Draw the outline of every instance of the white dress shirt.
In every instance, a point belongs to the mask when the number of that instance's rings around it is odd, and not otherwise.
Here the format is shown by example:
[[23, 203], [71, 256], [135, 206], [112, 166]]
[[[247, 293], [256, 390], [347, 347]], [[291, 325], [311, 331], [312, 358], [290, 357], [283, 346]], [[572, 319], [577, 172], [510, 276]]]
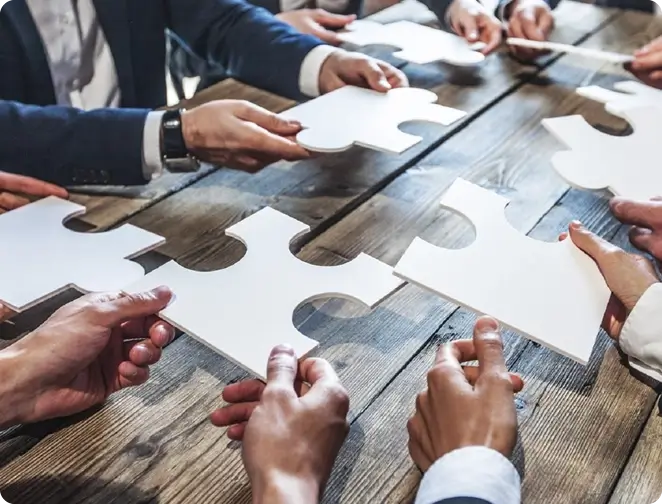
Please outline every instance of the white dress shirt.
[[[121, 93], [114, 60], [108, 43], [95, 11], [93, 0], [26, 0], [45, 47], [53, 83], [57, 105], [70, 106], [85, 110], [110, 107], [120, 107]], [[150, 180], [163, 172], [160, 141], [160, 126], [163, 112], [149, 112], [143, 132], [143, 168], [145, 179]], [[339, 49], [328, 46], [317, 46], [305, 57], [300, 70], [299, 79], [300, 90], [305, 95], [312, 97], [319, 95], [319, 75], [322, 65], [331, 53]]]

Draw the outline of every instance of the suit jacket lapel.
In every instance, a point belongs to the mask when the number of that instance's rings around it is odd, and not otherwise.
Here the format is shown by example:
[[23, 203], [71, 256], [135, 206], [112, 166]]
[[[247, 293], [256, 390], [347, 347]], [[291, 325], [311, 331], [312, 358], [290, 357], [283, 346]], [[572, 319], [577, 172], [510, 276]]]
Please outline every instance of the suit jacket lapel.
[[119, 84], [122, 96], [122, 106], [127, 107], [136, 106], [136, 93], [132, 59], [131, 36], [132, 21], [128, 7], [129, 0], [94, 0], [95, 7], [99, 21], [109, 45], [115, 62]]
[[26, 63], [29, 69], [29, 80], [31, 87], [29, 93], [30, 103], [38, 105], [50, 105], [55, 103], [55, 94], [48, 61], [41, 37], [25, 0], [13, 0], [4, 5], [2, 12], [8, 16], [19, 40], [25, 51]]

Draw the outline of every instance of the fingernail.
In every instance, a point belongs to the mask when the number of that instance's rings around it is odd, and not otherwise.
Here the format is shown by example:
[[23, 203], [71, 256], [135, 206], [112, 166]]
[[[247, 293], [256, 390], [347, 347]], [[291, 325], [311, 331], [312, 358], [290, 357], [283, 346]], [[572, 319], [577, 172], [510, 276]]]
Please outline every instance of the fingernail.
[[152, 289], [152, 294], [153, 292], [154, 296], [160, 299], [173, 296], [172, 295], [172, 291], [171, 291], [168, 286], [162, 285]]
[[577, 220], [573, 220], [570, 224], [570, 227], [574, 229], [578, 230], [582, 228], [582, 224], [581, 222]]
[[613, 197], [610, 201], [609, 204], [611, 209], [614, 210], [618, 209], [619, 205], [620, 207], [623, 201], [621, 198], [617, 197]]
[[482, 333], [487, 332], [493, 332], [498, 331], [499, 325], [497, 321], [493, 318], [488, 316], [483, 317], [479, 318], [476, 324], [476, 328]]
[[166, 341], [166, 345], [171, 343], [174, 338], [175, 333], [174, 328], [168, 325], [164, 325], [162, 324], [158, 326], [158, 331], [163, 339]]
[[468, 35], [468, 40], [470, 41], [474, 41], [478, 38], [478, 34], [475, 32], [470, 32]]
[[272, 351], [272, 355], [282, 354], [295, 355], [295, 354], [294, 350], [292, 346], [288, 344], [280, 344], [275, 347], [274, 347]]
[[379, 82], [380, 85], [387, 89], [391, 89], [392, 86], [390, 84], [386, 78], [381, 78]]
[[141, 357], [145, 360], [150, 360], [152, 357], [152, 353], [150, 349], [143, 345], [139, 345], [135, 347]]

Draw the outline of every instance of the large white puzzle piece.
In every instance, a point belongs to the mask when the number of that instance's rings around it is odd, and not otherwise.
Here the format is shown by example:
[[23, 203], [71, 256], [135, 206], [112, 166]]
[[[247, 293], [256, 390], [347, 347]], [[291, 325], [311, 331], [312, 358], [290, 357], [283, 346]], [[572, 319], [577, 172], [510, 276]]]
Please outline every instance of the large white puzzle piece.
[[465, 116], [466, 112], [436, 104], [437, 97], [433, 92], [421, 89], [409, 88], [400, 88], [384, 93], [352, 86], [346, 86], [281, 113], [282, 117], [300, 121], [305, 129], [297, 135], [297, 142], [308, 150], [323, 152], [335, 152], [344, 151], [354, 145], [358, 145], [390, 153], [401, 153], [421, 141], [420, 137], [402, 132], [397, 127], [403, 123], [410, 121], [422, 121], [436, 123], [442, 125], [449, 125]]
[[634, 81], [622, 81], [614, 84], [614, 90], [603, 88], [599, 86], [591, 86], [581, 87], [577, 89], [577, 93], [587, 98], [606, 104], [606, 109], [613, 114], [622, 117], [626, 109], [651, 107], [662, 108], [662, 90]]
[[459, 213], [471, 221], [476, 232], [476, 239], [469, 247], [457, 250], [439, 248], [419, 238], [415, 239], [395, 268], [396, 275], [465, 307], [497, 318], [501, 323], [522, 333], [535, 341], [584, 364], [588, 361], [606, 308], [610, 293], [595, 263], [569, 240], [552, 243], [541, 242], [521, 234], [507, 222], [504, 211], [508, 202], [506, 198], [458, 178], [443, 196], [441, 205]]
[[161, 237], [131, 225], [124, 225], [117, 229], [101, 233], [80, 233], [72, 231], [63, 226], [64, 221], [85, 213], [85, 207], [56, 197], [48, 197], [0, 216], [0, 303], [16, 311], [21, 312], [71, 287], [86, 292], [115, 291], [133, 282], [144, 275], [144, 269], [138, 264], [127, 260], [157, 247], [166, 241]]
[[370, 307], [374, 306], [398, 288], [403, 283], [393, 275], [390, 266], [364, 254], [345, 264], [331, 267], [316, 266], [303, 262], [291, 254], [289, 247], [291, 241], [310, 230], [308, 226], [271, 208], [265, 208], [226, 230], [226, 234], [243, 242], [247, 249], [245, 256], [237, 263], [226, 269], [210, 272], [196, 272], [183, 268], [173, 261], [150, 273], [124, 291], [135, 292], [167, 284], [177, 297], [160, 315], [165, 320], [222, 354], [233, 362], [260, 377], [265, 379], [268, 356], [273, 347], [279, 344], [291, 344], [300, 358], [317, 346], [317, 342], [301, 334], [294, 326], [292, 320], [294, 310], [303, 303], [324, 297], [340, 297], [360, 302]]
[[622, 109], [622, 115], [633, 127], [633, 133], [626, 136], [615, 136], [603, 133], [589, 125], [583, 117], [578, 115], [547, 119], [542, 121], [543, 127], [572, 150], [555, 153], [552, 159], [552, 164], [561, 177], [571, 185], [584, 189], [593, 190], [609, 189], [615, 195], [636, 199], [647, 199], [662, 195], [662, 172], [659, 161], [659, 135], [662, 130], [662, 114], [659, 108], [643, 107]]
[[440, 61], [459, 66], [465, 66], [476, 65], [484, 60], [484, 55], [471, 47], [477, 47], [469, 43], [461, 37], [439, 30], [408, 21], [402, 21], [386, 24], [382, 24], [366, 20], [358, 20], [345, 27], [348, 31], [339, 34], [339, 38], [344, 41], [358, 46], [375, 45], [386, 45], [402, 49], [392, 54], [397, 57], [418, 64], [425, 64]]

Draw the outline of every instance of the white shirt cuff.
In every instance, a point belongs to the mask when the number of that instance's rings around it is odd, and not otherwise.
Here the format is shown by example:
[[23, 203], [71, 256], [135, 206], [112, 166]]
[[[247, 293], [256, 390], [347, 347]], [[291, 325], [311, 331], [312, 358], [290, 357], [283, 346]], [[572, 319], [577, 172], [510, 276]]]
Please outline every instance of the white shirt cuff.
[[302, 63], [299, 76], [299, 86], [301, 93], [309, 97], [316, 97], [320, 95], [319, 84], [320, 73], [323, 65], [327, 58], [333, 53], [342, 49], [327, 45], [321, 45], [314, 48], [307, 54]]
[[414, 504], [433, 504], [448, 499], [459, 497], [481, 499], [493, 504], [520, 504], [520, 476], [510, 461], [497, 451], [481, 446], [472, 446], [455, 450], [447, 454], [435, 462], [425, 474], [421, 482], [416, 499]]
[[662, 382], [662, 283], [657, 283], [650, 286], [646, 292], [641, 297], [624, 324], [619, 340], [620, 346], [624, 353], [628, 355], [631, 367], [656, 380]]
[[161, 148], [160, 141], [162, 117], [164, 113], [162, 110], [148, 113], [145, 123], [143, 133], [143, 174], [147, 182], [159, 177], [163, 172], [163, 164], [161, 156]]

